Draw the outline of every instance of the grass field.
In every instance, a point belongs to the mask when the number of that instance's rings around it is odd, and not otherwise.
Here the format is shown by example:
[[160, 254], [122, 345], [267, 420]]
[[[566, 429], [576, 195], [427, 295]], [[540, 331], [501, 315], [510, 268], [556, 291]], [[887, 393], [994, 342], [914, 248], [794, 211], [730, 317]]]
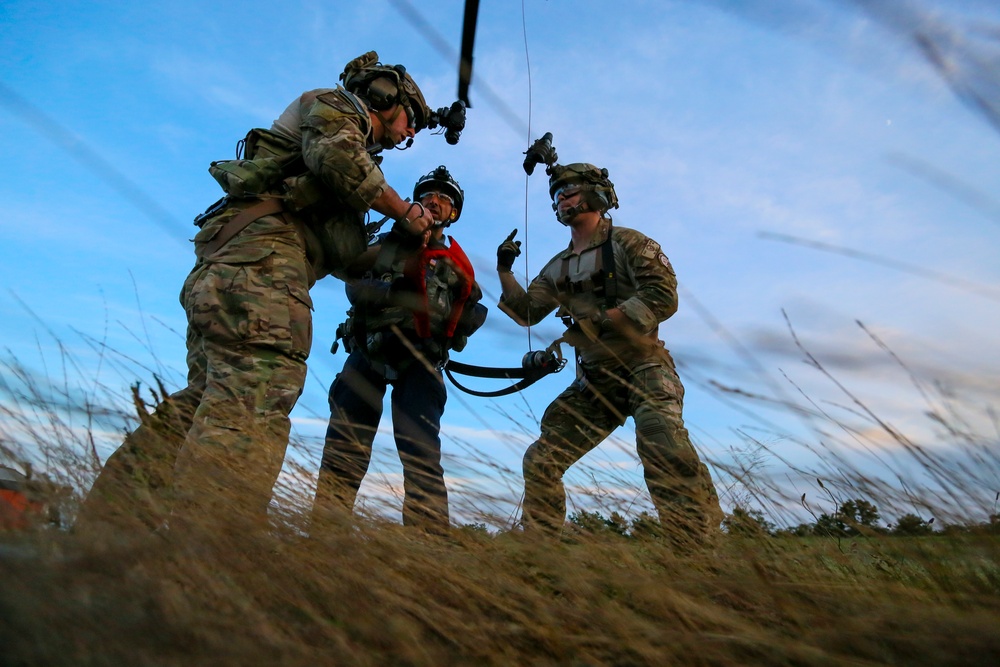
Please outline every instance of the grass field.
[[[961, 527], [963, 508], [995, 517], [997, 456], [991, 438], [963, 434], [963, 443], [944, 450], [927, 449], [892, 429], [897, 459], [892, 468], [921, 474], [888, 482], [861, 471], [828, 444], [813, 446], [822, 469], [795, 471], [815, 480], [813, 496], [791, 497], [773, 484], [784, 464], [758, 443], [716, 478], [726, 507], [765, 508], [742, 515], [764, 519], [764, 530], [743, 530], [730, 514], [725, 532], [707, 547], [681, 550], [649, 531], [610, 529], [600, 515], [577, 515], [560, 537], [543, 538], [481, 524], [456, 527], [448, 536], [429, 536], [375, 515], [341, 516], [310, 536], [308, 497], [278, 508], [268, 528], [192, 541], [172, 532], [79, 533], [67, 530], [75, 504], [95, 473], [92, 451], [95, 426], [129, 416], [85, 406], [86, 420], [68, 418], [60, 400], [25, 376], [21, 391], [8, 381], [0, 452], [8, 459], [31, 446], [62, 478], [43, 491], [66, 510], [59, 527], [43, 524], [32, 530], [0, 532], [0, 665], [37, 665], [1000, 665], [1000, 536], [993, 522], [975, 521], [976, 531]], [[841, 520], [837, 506], [851, 498], [866, 498], [897, 518], [904, 506], [939, 519], [934, 533], [916, 538]], [[818, 525], [839, 530], [839, 536], [793, 536], [787, 510], [798, 503]], [[18, 377], [18, 366], [7, 365], [8, 377]]]
[[430, 537], [381, 520], [342, 523], [318, 538], [308, 538], [288, 524], [265, 533], [230, 536], [199, 547], [156, 535], [136, 535], [134, 539], [98, 542], [56, 530], [5, 536], [0, 543], [0, 663], [14, 665], [468, 665], [472, 664], [649, 665], [1000, 665], [1000, 543], [997, 536], [830, 538], [721, 537], [713, 547], [678, 554], [663, 540], [570, 530], [560, 539], [537, 540], [520, 533], [491, 533], [466, 527], [447, 537]]

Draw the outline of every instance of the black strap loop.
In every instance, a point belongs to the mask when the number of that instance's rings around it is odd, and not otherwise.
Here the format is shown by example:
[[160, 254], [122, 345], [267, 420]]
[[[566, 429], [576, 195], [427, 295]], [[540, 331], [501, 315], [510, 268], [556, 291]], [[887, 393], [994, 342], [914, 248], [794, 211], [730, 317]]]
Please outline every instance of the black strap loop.
[[[479, 397], [498, 397], [508, 395], [522, 390], [533, 384], [543, 377], [557, 371], [553, 370], [538, 369], [530, 375], [526, 375], [520, 380], [514, 384], [499, 390], [491, 391], [482, 391], [474, 390], [465, 386], [458, 382], [452, 373], [452, 367], [456, 362], [449, 362], [444, 368], [445, 373], [454, 385], [462, 391], [471, 395]], [[524, 373], [523, 369], [483, 369], [486, 370], [514, 370]], [[511, 379], [514, 379], [510, 376], [502, 376]]]
[[[547, 375], [561, 371], [566, 364], [566, 359], [562, 356], [560, 344], [564, 339], [557, 339], [541, 354], [548, 355], [549, 361], [537, 365], [526, 363], [520, 367], [499, 368], [476, 366], [454, 361], [449, 359], [444, 366], [444, 372], [455, 386], [462, 391], [471, 395], [481, 397], [496, 397], [508, 395], [525, 389]], [[515, 384], [496, 391], [478, 391], [466, 387], [456, 380], [453, 373], [476, 377], [503, 379], [519, 379]], [[527, 354], [540, 354], [537, 352], [530, 352]]]

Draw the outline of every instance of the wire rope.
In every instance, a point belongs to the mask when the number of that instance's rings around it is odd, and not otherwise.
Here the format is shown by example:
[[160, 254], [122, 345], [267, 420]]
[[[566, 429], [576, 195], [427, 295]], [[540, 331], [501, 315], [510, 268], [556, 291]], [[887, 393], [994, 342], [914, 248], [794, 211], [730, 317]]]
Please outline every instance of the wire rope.
[[[525, 0], [521, 0], [522, 30], [525, 53], [528, 90], [528, 109], [527, 144], [531, 145], [532, 101], [532, 86], [530, 60], [526, 24]], [[526, 287], [530, 285], [528, 271], [529, 227], [528, 222], [529, 196], [529, 176], [526, 172], [525, 177], [524, 234], [524, 277]], [[532, 329], [530, 322], [526, 325], [528, 350], [532, 352]]]

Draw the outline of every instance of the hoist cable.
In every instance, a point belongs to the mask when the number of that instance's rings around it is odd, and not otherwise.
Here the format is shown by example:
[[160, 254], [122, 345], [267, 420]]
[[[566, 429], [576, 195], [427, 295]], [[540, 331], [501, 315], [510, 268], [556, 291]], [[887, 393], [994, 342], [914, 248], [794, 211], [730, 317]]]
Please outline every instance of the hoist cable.
[[[521, 4], [522, 22], [522, 30], [525, 52], [528, 89], [528, 113], [527, 144], [531, 145], [532, 98], [532, 86], [530, 60], [526, 27], [525, 8], [525, 2], [522, 0]], [[529, 228], [528, 221], [529, 196], [528, 181], [529, 176], [526, 172], [525, 179], [524, 240], [524, 276], [526, 289], [530, 284], [530, 279], [528, 273]], [[532, 331], [530, 321], [527, 325], [527, 341], [529, 352], [532, 348]]]

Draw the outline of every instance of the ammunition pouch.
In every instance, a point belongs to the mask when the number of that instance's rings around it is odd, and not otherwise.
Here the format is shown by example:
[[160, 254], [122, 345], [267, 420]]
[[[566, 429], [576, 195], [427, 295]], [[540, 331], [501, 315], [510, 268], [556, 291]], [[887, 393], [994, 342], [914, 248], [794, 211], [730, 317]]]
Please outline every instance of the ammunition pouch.
[[283, 136], [269, 130], [261, 128], [255, 128], [250, 130], [246, 136], [237, 146], [237, 158], [258, 159], [272, 157], [280, 159], [301, 154], [301, 145]]
[[209, 167], [209, 172], [227, 194], [235, 198], [245, 198], [259, 196], [275, 188], [285, 177], [287, 173], [297, 171], [296, 163], [301, 163], [301, 147], [284, 137], [268, 130], [256, 128], [249, 131], [245, 138], [238, 143], [236, 159], [231, 160], [213, 161]]
[[589, 277], [576, 281], [572, 281], [566, 276], [556, 281], [556, 288], [559, 293], [568, 295], [591, 294], [604, 297], [607, 279], [603, 271], [599, 269], [592, 273]]
[[311, 171], [306, 171], [305, 173], [283, 179], [282, 187], [287, 210], [294, 212], [299, 212], [321, 201], [324, 197], [324, 190], [318, 178]]
[[452, 351], [459, 352], [463, 351], [467, 345], [468, 341], [468, 336], [461, 334], [456, 334], [451, 338], [450, 348]]
[[237, 198], [246, 198], [258, 196], [267, 192], [281, 181], [283, 172], [284, 162], [277, 158], [270, 157], [252, 160], [248, 159], [240, 159], [220, 161], [213, 161], [209, 167], [209, 172], [227, 195]]

